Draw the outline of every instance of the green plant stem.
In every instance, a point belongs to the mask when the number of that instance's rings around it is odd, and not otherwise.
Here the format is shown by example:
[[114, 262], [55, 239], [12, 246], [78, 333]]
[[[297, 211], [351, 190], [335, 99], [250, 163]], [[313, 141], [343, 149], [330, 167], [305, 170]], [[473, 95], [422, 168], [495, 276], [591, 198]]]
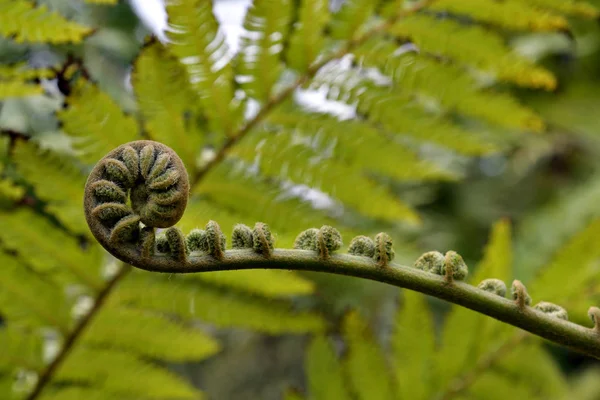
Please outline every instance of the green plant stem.
[[221, 260], [205, 255], [192, 255], [184, 262], [177, 262], [167, 256], [157, 255], [144, 260], [136, 256], [136, 251], [132, 248], [125, 248], [114, 249], [116, 256], [138, 267], [149, 271], [169, 273], [191, 273], [230, 270], [253, 269], [276, 269], [324, 272], [373, 280], [416, 291], [468, 308], [514, 326], [571, 349], [600, 359], [600, 334], [593, 329], [587, 328], [571, 322], [549, 316], [540, 311], [528, 306], [520, 308], [516, 302], [490, 293], [460, 281], [448, 282], [441, 276], [410, 267], [392, 264], [382, 267], [371, 258], [341, 254], [335, 254], [325, 259], [320, 258], [316, 252], [305, 250], [288, 250], [276, 249], [268, 258], [249, 250], [227, 250]]
[[299, 77], [291, 84], [269, 99], [259, 110], [256, 115], [240, 127], [238, 131], [230, 135], [216, 153], [215, 156], [196, 173], [192, 176], [191, 183], [192, 187], [199, 183], [202, 178], [225, 157], [230, 149], [241, 140], [257, 125], [276, 107], [287, 99], [300, 87], [314, 77], [317, 72], [325, 65], [348, 54], [357, 47], [376, 35], [384, 32], [401, 19], [417, 12], [428, 6], [436, 0], [424, 0], [409, 8], [402, 10], [392, 17], [374, 26], [359, 36], [349, 41], [338, 50], [329, 55], [324, 57], [309, 67], [306, 72]]
[[39, 377], [33, 389], [26, 398], [26, 400], [34, 400], [38, 398], [46, 386], [50, 383], [52, 378], [62, 364], [70, 353], [74, 346], [92, 321], [95, 315], [99, 312], [109, 295], [119, 282], [132, 269], [127, 265], [122, 265], [117, 273], [107, 281], [105, 285], [95, 298], [94, 303], [90, 310], [78, 321], [75, 327], [65, 339], [63, 345], [58, 353], [52, 361], [44, 370]]

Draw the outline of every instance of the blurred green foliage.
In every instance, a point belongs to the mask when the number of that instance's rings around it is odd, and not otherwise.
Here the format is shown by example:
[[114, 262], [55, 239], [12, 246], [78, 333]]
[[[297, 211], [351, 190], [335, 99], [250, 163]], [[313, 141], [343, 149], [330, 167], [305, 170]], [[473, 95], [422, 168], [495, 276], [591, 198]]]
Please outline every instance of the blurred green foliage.
[[[399, 9], [419, 3], [390, 0], [346, 0], [339, 11], [330, 11], [326, 0], [255, 0], [244, 21], [244, 32], [238, 52], [230, 50], [209, 1], [169, 1], [170, 44], [151, 39], [128, 2], [79, 0], [0, 0], [0, 398], [58, 399], [281, 399], [497, 399], [509, 397], [536, 399], [596, 399], [600, 394], [597, 362], [545, 344], [510, 327], [463, 309], [377, 283], [317, 273], [246, 271], [165, 277], [128, 269], [106, 255], [87, 231], [80, 202], [86, 175], [93, 163], [114, 147], [137, 138], [157, 139], [178, 151], [196, 184], [181, 226], [186, 232], [213, 219], [229, 234], [234, 224], [264, 221], [275, 230], [278, 247], [290, 247], [298, 231], [327, 223], [340, 228], [345, 238], [384, 230], [393, 235], [398, 261], [411, 265], [422, 251], [454, 249], [464, 256], [477, 280], [488, 277], [524, 280], [535, 300], [554, 301], [568, 309], [572, 320], [586, 325], [586, 307], [600, 303], [600, 255], [596, 249], [600, 212], [600, 127], [594, 108], [600, 88], [600, 29], [597, 18], [600, 1], [516, 0], [439, 0], [395, 21]], [[305, 99], [318, 92], [328, 99], [319, 105]], [[334, 104], [346, 111], [342, 117], [326, 110]], [[53, 359], [70, 348], [56, 370]], [[231, 11], [244, 4], [230, 3]]]

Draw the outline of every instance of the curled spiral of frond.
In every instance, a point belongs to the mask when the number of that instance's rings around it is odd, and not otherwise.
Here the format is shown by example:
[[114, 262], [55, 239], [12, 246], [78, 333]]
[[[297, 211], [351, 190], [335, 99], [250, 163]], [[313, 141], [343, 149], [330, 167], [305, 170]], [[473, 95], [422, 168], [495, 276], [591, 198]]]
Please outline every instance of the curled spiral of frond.
[[[209, 221], [203, 229], [193, 229], [187, 235], [174, 225], [182, 216], [187, 203], [189, 188], [187, 173], [181, 161], [174, 151], [162, 144], [150, 141], [137, 141], [120, 146], [101, 159], [92, 171], [86, 184], [84, 204], [86, 219], [93, 234], [104, 248], [117, 258], [139, 268], [157, 272], [184, 273], [263, 268], [328, 272], [375, 280], [410, 289], [461, 305], [572, 348], [600, 358], [600, 309], [592, 306], [588, 312], [595, 326], [590, 329], [568, 322], [566, 310], [554, 303], [541, 302], [532, 307], [531, 299], [524, 285], [518, 279], [513, 282], [511, 290], [512, 301], [506, 298], [506, 284], [499, 279], [485, 279], [476, 287], [463, 281], [467, 278], [468, 268], [462, 257], [453, 250], [443, 254], [435, 250], [419, 256], [412, 268], [392, 263], [395, 255], [391, 237], [385, 233], [379, 233], [375, 237], [357, 236], [351, 240], [347, 254], [336, 254], [343, 246], [342, 236], [336, 229], [328, 225], [303, 231], [297, 236], [293, 249], [274, 249], [274, 237], [268, 225], [258, 221], [253, 228], [238, 223], [234, 228], [231, 239], [231, 249], [226, 250], [226, 238], [217, 222]], [[166, 228], [156, 236], [155, 228]]]

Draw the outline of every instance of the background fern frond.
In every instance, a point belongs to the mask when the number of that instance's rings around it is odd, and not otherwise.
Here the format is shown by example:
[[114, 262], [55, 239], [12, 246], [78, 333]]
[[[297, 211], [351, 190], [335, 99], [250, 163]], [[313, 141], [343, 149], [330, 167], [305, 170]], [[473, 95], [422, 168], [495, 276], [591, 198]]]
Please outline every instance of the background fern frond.
[[12, 158], [20, 175], [35, 187], [36, 195], [46, 202], [46, 210], [59, 219], [61, 223], [74, 232], [89, 235], [87, 225], [85, 221], [81, 204], [81, 189], [85, 184], [85, 177], [79, 168], [72, 163], [72, 161], [49, 150], [43, 151], [32, 143], [19, 142], [13, 150]]
[[461, 14], [469, 16], [479, 21], [510, 29], [528, 31], [553, 31], [566, 29], [569, 26], [567, 20], [562, 16], [558, 14], [531, 6], [527, 1], [517, 0], [508, 0], [500, 3], [492, 0], [485, 0], [481, 1], [471, 0], [441, 0], [432, 4], [431, 9], [438, 11], [445, 11], [454, 14]]
[[306, 279], [291, 271], [269, 270], [246, 270], [244, 271], [223, 271], [211, 272], [204, 274], [194, 275], [193, 278], [214, 285], [225, 288], [230, 288], [267, 297], [288, 297], [296, 295], [304, 295], [311, 294], [314, 289], [314, 283]]
[[348, 0], [343, 3], [338, 11], [332, 14], [330, 23], [331, 35], [332, 39], [338, 39], [349, 40], [358, 37], [363, 33], [362, 31], [365, 27], [366, 23], [374, 14], [377, 2], [366, 0]]
[[23, 197], [24, 193], [24, 189], [22, 187], [15, 185], [15, 183], [8, 179], [0, 179], [0, 202], [5, 201], [14, 202], [19, 200]]
[[[280, 182], [267, 181], [249, 171], [245, 172], [239, 171], [228, 165], [223, 164], [219, 167], [212, 170], [195, 191], [197, 197], [193, 198], [183, 219], [179, 224], [185, 232], [197, 227], [201, 227], [211, 219], [218, 220], [223, 231], [230, 237], [231, 230], [236, 223], [243, 223], [252, 227], [256, 221], [269, 221], [269, 225], [276, 234], [277, 247], [292, 246], [296, 235], [301, 231], [310, 227], [334, 222], [334, 218], [329, 218], [326, 210], [314, 210], [308, 200], [303, 199], [291, 188]], [[343, 233], [351, 236], [347, 229], [342, 228]]]
[[62, 124], [62, 129], [73, 138], [73, 145], [81, 159], [88, 163], [94, 163], [110, 151], [124, 142], [132, 141], [138, 138], [138, 131], [136, 122], [131, 116], [125, 115], [117, 103], [95, 85], [89, 82], [79, 82], [67, 100], [67, 108], [57, 114]]
[[[0, 328], [0, 342], [3, 346], [3, 350], [0, 354], [0, 370], [4, 371], [13, 369], [15, 365], [19, 365], [20, 367], [30, 371], [39, 371], [43, 368], [44, 362], [42, 355], [44, 344], [41, 335], [35, 330], [28, 327], [18, 326], [19, 325]], [[2, 392], [6, 394], [11, 392]]]
[[130, 279], [123, 283], [124, 288], [112, 300], [119, 304], [176, 314], [181, 317], [198, 319], [219, 327], [240, 327], [273, 334], [286, 333], [318, 332], [324, 330], [325, 322], [318, 314], [302, 311], [294, 311], [287, 302], [273, 299], [268, 299], [222, 291], [207, 285], [200, 285], [198, 281], [192, 282], [188, 280], [170, 281], [163, 279], [139, 279]]
[[[402, 48], [390, 41], [380, 40], [372, 40], [363, 44], [355, 53], [361, 66], [378, 68], [388, 76], [401, 93], [413, 96], [420, 103], [436, 102], [446, 110], [464, 115], [483, 119], [506, 128], [538, 131], [544, 128], [544, 122], [534, 111], [522, 105], [512, 96], [495, 90], [478, 81], [469, 71], [450, 62], [445, 62], [411, 51], [401, 52]], [[465, 142], [467, 138], [462, 138], [460, 142]], [[392, 57], [388, 55], [398, 53]]]
[[[448, 386], [451, 380], [468, 368], [474, 366], [479, 358], [489, 350], [496, 348], [498, 342], [505, 338], [512, 332], [511, 328], [497, 321], [478, 315], [463, 308], [453, 307], [445, 322], [441, 340], [441, 347], [436, 356], [436, 360], [444, 360], [443, 364], [438, 364], [438, 378], [441, 383], [441, 387]], [[509, 222], [504, 220], [496, 223], [493, 227], [483, 260], [476, 266], [475, 273], [469, 280], [471, 284], [478, 285], [483, 279], [494, 278], [507, 283], [512, 276], [512, 254], [511, 231]]]
[[[199, 330], [168, 319], [158, 314], [146, 311], [119, 307], [110, 307], [104, 309], [91, 325], [91, 329], [83, 335], [82, 339], [84, 343], [90, 346], [99, 346], [121, 350], [156, 359], [178, 362], [202, 360], [214, 354], [220, 349], [216, 341]], [[140, 332], [144, 332], [147, 339], [140, 341]]]
[[194, 171], [196, 164], [196, 157], [203, 143], [203, 137], [198, 125], [198, 97], [190, 88], [187, 74], [183, 66], [158, 43], [153, 43], [144, 48], [136, 61], [133, 77], [133, 84], [141, 113], [145, 121], [145, 125], [149, 138], [166, 144], [175, 150], [181, 158], [189, 171]]
[[197, 91], [211, 130], [229, 136], [240, 119], [242, 108], [234, 97], [233, 67], [230, 61], [231, 56], [223, 34], [220, 30], [212, 11], [211, 2], [200, 0], [178, 0], [169, 3], [167, 8], [170, 23], [175, 29], [171, 36], [174, 44], [168, 48], [175, 54], [186, 69], [193, 88]]
[[3, 316], [10, 321], [17, 321], [19, 325], [32, 328], [49, 327], [55, 327], [66, 333], [70, 324], [70, 306], [64, 293], [52, 282], [45, 281], [42, 276], [31, 270], [4, 251], [0, 251], [0, 262], [2, 266], [0, 273], [0, 306]]
[[[54, 225], [47, 219], [27, 209], [20, 209], [10, 213], [0, 212], [0, 219], [4, 225], [11, 228], [0, 230], [0, 240], [3, 246], [10, 250], [16, 251], [35, 271], [43, 275], [48, 274], [61, 279], [62, 283], [75, 280], [94, 288], [100, 287], [102, 280], [100, 268], [102, 255], [98, 245], [94, 245], [85, 250], [80, 247], [78, 241]], [[27, 221], [26, 225], [21, 221]]]
[[297, 18], [294, 23], [289, 45], [286, 55], [287, 64], [292, 68], [301, 73], [306, 72], [311, 64], [315, 61], [325, 45], [324, 30], [330, 18], [327, 0], [302, 0], [297, 13]]
[[[369, 330], [368, 324], [362, 320], [358, 313], [352, 312], [345, 318], [343, 331], [349, 347], [343, 365], [351, 386], [357, 398], [363, 400], [375, 398], [385, 400], [394, 398], [391, 379], [384, 355], [381, 348], [374, 339], [372, 334]], [[364, 368], [367, 364], [370, 368]]]
[[249, 95], [262, 103], [268, 101], [273, 89], [280, 77], [284, 68], [281, 57], [285, 45], [288, 38], [289, 28], [292, 16], [292, 0], [258, 0], [253, 2], [245, 17], [244, 28], [246, 32], [241, 39], [241, 48], [239, 54], [237, 73], [240, 74], [236, 78]]
[[449, 19], [436, 19], [426, 16], [412, 16], [399, 22], [392, 27], [390, 32], [401, 38], [409, 38], [422, 51], [449, 58], [462, 65], [471, 66], [496, 74], [499, 79], [515, 83], [522, 86], [550, 90], [556, 88], [556, 78], [546, 69], [536, 66], [530, 61], [512, 52], [504, 43], [501, 37], [496, 33], [476, 25], [465, 26]]
[[202, 394], [189, 384], [173, 374], [148, 362], [129, 354], [104, 348], [100, 349], [93, 349], [82, 347], [77, 347], [56, 375], [57, 382], [77, 382], [85, 386], [89, 385], [106, 393], [122, 396], [135, 397], [148, 397], [152, 399], [171, 398], [197, 400]]
[[[402, 219], [414, 222], [418, 220], [416, 214], [404, 203], [391, 195], [387, 189], [377, 184], [366, 176], [325, 153], [316, 150], [309, 142], [313, 139], [290, 132], [281, 131], [274, 134], [266, 132], [261, 135], [255, 134], [235, 149], [232, 154], [250, 163], [255, 162], [261, 174], [270, 178], [282, 180], [286, 178], [297, 184], [306, 184], [327, 194], [362, 214], [374, 218], [380, 218], [385, 220]], [[360, 199], [355, 196], [357, 191], [363, 195]]]
[[599, 13], [598, 7], [589, 2], [574, 0], [563, 1], [561, 0], [530, 0], [530, 3], [534, 4], [540, 7], [556, 10], [558, 12], [589, 18], [596, 18]]
[[429, 372], [431, 367], [431, 360], [435, 351], [435, 342], [433, 326], [433, 319], [428, 307], [425, 297], [420, 294], [405, 290], [402, 297], [402, 306], [397, 312], [392, 343], [394, 357], [393, 370], [395, 374], [398, 399], [408, 398], [416, 400], [423, 400], [428, 398], [432, 388], [431, 381], [433, 377]]
[[[600, 219], [593, 219], [586, 227], [571, 238], [555, 255], [550, 263], [540, 271], [539, 276], [530, 284], [532, 292], [540, 296], [540, 300], [559, 297], [569, 301], [575, 301], [579, 298], [585, 297], [586, 293], [581, 289], [594, 283], [600, 283], [597, 267], [600, 256], [600, 252], [594, 244], [596, 238], [600, 231]], [[554, 285], [553, 282], [563, 282], [560, 286]], [[582, 314], [587, 310], [580, 310]]]
[[19, 98], [33, 96], [42, 94], [43, 92], [42, 88], [38, 85], [22, 81], [17, 80], [5, 81], [0, 81], [0, 100], [3, 100], [13, 98]]
[[307, 383], [310, 399], [319, 400], [325, 400], [334, 398], [339, 399], [350, 398], [344, 381], [342, 367], [336, 355], [326, 337], [320, 336], [316, 336], [312, 341], [307, 351], [305, 365], [307, 376]]
[[47, 42], [52, 43], [79, 42], [92, 30], [90, 28], [71, 21], [67, 20], [57, 13], [48, 10], [46, 5], [36, 6], [31, 2], [27, 0], [0, 0], [0, 35], [7, 37], [13, 36], [17, 42]]
[[[487, 154], [496, 150], [493, 138], [487, 138], [480, 132], [474, 132], [454, 123], [445, 115], [427, 110], [424, 105], [420, 104], [417, 97], [411, 97], [411, 93], [399, 91], [392, 87], [376, 85], [361, 75], [361, 70], [346, 71], [335, 68], [331, 68], [319, 74], [313, 82], [315, 86], [327, 88], [329, 98], [348, 104], [356, 104], [356, 109], [359, 117], [369, 123], [370, 127], [357, 121], [345, 122], [345, 124], [363, 126], [367, 132], [379, 131], [379, 135], [397, 138], [397, 142], [414, 141], [418, 143], [431, 143], [467, 155]], [[445, 177], [437, 173], [437, 178], [449, 178], [452, 173], [446, 172]], [[438, 99], [425, 98], [430, 104]], [[429, 178], [436, 178], [436, 173], [429, 173]], [[403, 174], [403, 170], [397, 170], [395, 174]], [[397, 107], [401, 104], [402, 112], [398, 112]], [[414, 173], [415, 169], [408, 169], [408, 173]], [[402, 87], [411, 86], [408, 81], [407, 85]]]

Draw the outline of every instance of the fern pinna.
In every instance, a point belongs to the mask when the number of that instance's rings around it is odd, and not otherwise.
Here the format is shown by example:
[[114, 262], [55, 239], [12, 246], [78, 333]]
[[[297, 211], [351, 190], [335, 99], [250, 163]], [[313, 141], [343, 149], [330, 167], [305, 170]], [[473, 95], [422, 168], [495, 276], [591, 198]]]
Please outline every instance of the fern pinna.
[[[119, 146], [139, 140], [158, 141], [175, 150], [189, 175], [189, 198], [160, 185], [176, 180], [174, 170], [156, 168], [155, 187], [140, 189], [130, 201], [123, 196], [139, 181], [127, 182], [143, 149], [133, 145], [127, 162], [119, 149], [109, 179], [94, 186], [94, 226], [118, 243], [141, 239], [144, 258], [171, 266], [223, 269], [239, 253], [239, 268], [280, 265], [281, 257], [299, 268], [321, 269], [341, 259], [360, 277], [391, 273], [391, 237], [374, 234], [384, 227], [399, 244], [405, 224], [418, 225], [421, 219], [409, 197], [394, 194], [395, 184], [458, 181], [466, 171], [442, 164], [444, 157], [474, 157], [507, 150], [526, 133], [545, 130], [543, 118], [512, 96], [506, 86], [552, 91], [558, 84], [551, 71], [512, 51], [507, 39], [521, 32], [566, 32], [569, 18], [597, 18], [593, 5], [578, 1], [532, 0], [491, 1], [440, 0], [422, 2], [349, 0], [333, 11], [325, 0], [255, 0], [246, 14], [240, 50], [230, 52], [210, 2], [198, 0], [168, 0], [169, 42], [129, 42], [136, 52], [131, 79], [132, 92], [119, 83], [126, 71], [113, 54], [106, 55], [98, 42], [111, 33], [101, 16], [127, 6], [112, 0], [85, 0], [70, 8], [24, 0], [0, 0], [0, 34], [12, 53], [0, 67], [1, 129], [0, 222], [11, 229], [0, 229], [0, 313], [2, 317], [0, 363], [0, 394], [27, 399], [200, 398], [201, 391], [163, 365], [203, 360], [218, 353], [223, 345], [196, 324], [197, 319], [218, 328], [241, 327], [271, 334], [324, 332], [330, 325], [320, 313], [302, 307], [316, 286], [307, 276], [269, 269], [262, 270], [192, 274], [175, 278], [136, 271], [108, 256], [90, 235], [81, 205], [82, 189], [92, 165]], [[454, 301], [464, 294], [502, 305], [508, 316], [521, 315], [512, 302], [455, 281], [455, 270], [437, 252], [431, 268], [442, 276], [411, 269], [385, 279], [402, 281], [408, 275], [423, 283], [416, 289]], [[543, 332], [550, 339], [563, 332], [568, 343], [590, 351], [596, 345], [590, 331], [528, 307], [523, 328], [553, 327]], [[186, 198], [188, 209], [177, 225], [155, 238], [151, 223], [138, 233], [137, 224], [145, 213], [171, 214], [170, 205]], [[564, 278], [568, 255], [578, 255], [595, 230], [591, 225], [539, 279], [554, 283]], [[345, 120], [305, 105], [300, 98], [314, 89], [326, 94], [327, 99], [350, 108], [352, 117]], [[297, 246], [310, 248], [280, 253], [272, 244], [291, 249], [299, 230], [321, 225], [339, 227], [340, 237], [354, 237], [359, 231], [370, 235], [350, 242], [351, 255], [336, 255], [341, 239], [333, 228], [312, 229], [298, 238]], [[564, 297], [540, 284], [530, 292], [581, 311], [585, 300], [572, 286]], [[27, 61], [42, 45], [53, 55], [43, 63]], [[157, 161], [156, 154], [174, 154], [155, 143], [153, 156], [144, 173], [150, 174]], [[348, 332], [363, 329], [359, 316], [350, 317]], [[580, 268], [577, 282], [588, 283], [591, 268]], [[320, 204], [312, 204], [299, 192], [319, 193]], [[19, 103], [32, 112], [26, 118], [13, 112]], [[224, 238], [229, 236], [239, 249], [225, 251]], [[151, 211], [138, 199], [155, 196]], [[508, 281], [511, 277], [492, 273], [486, 276]], [[204, 229], [192, 230], [210, 219], [222, 223], [209, 222]], [[487, 282], [495, 292], [500, 284]]]

